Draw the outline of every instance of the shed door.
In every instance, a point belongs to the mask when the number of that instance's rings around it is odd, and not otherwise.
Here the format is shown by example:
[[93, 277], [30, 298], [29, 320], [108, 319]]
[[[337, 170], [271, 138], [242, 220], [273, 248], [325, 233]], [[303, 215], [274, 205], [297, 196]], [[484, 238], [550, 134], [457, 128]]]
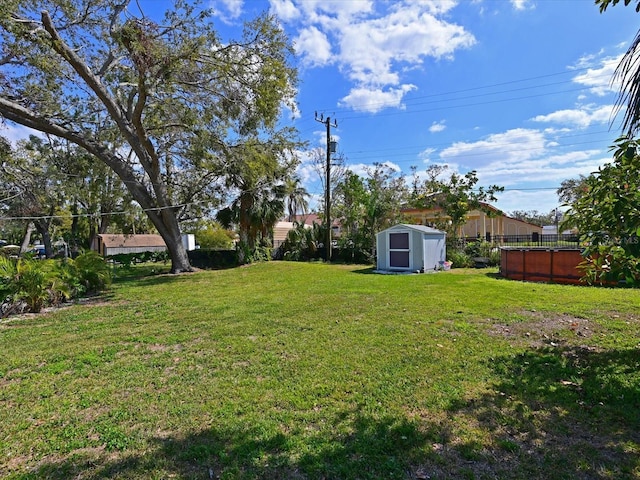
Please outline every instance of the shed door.
[[409, 233], [409, 232], [395, 232], [393, 233], [389, 233], [389, 268], [399, 268], [408, 269], [410, 265]]

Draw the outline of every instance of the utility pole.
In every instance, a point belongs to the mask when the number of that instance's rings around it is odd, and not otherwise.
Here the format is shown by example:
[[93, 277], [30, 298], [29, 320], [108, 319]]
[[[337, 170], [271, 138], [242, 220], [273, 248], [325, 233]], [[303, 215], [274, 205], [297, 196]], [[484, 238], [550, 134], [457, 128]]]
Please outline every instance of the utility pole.
[[330, 213], [331, 191], [331, 155], [335, 150], [335, 142], [331, 142], [331, 126], [337, 128], [337, 122], [334, 118], [334, 122], [332, 125], [330, 117], [324, 119], [322, 114], [318, 117], [317, 111], [315, 114], [315, 120], [326, 125], [326, 172], [325, 205], [326, 241], [325, 250], [325, 261], [331, 262], [332, 244], [331, 217]]

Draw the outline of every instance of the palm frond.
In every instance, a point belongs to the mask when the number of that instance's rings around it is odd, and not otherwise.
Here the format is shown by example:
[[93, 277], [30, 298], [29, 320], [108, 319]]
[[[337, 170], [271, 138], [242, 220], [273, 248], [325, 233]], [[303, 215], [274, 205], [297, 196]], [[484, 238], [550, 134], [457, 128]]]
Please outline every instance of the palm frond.
[[632, 136], [640, 127], [640, 30], [636, 35], [632, 43], [624, 55], [615, 71], [612, 81], [613, 83], [620, 82], [620, 92], [617, 98], [613, 115], [615, 118], [626, 107], [622, 121], [622, 129], [625, 134]]

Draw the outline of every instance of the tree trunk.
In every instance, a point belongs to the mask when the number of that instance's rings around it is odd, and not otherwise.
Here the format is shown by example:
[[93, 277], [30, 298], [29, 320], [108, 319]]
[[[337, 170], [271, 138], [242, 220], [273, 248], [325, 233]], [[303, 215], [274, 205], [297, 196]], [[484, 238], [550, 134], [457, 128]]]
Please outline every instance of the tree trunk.
[[170, 209], [164, 209], [159, 212], [147, 210], [147, 214], [165, 242], [172, 262], [171, 273], [175, 273], [192, 272], [193, 270], [188, 257], [187, 252], [182, 242], [182, 238], [177, 219], [174, 211]]
[[45, 254], [46, 258], [53, 258], [53, 251], [50, 232], [50, 220], [39, 220], [34, 222], [35, 228], [42, 238], [45, 249]]
[[20, 252], [19, 250], [20, 255], [26, 252], [31, 241], [31, 236], [33, 232], [35, 229], [35, 227], [32, 222], [29, 222], [26, 227], [22, 242], [20, 248]]

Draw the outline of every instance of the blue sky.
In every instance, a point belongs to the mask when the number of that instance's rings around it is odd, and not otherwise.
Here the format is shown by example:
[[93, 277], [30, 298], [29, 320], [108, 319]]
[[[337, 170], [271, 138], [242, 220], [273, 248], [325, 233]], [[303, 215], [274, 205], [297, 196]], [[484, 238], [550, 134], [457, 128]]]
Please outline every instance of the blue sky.
[[[296, 46], [301, 83], [298, 96], [299, 117], [293, 122], [312, 147], [324, 146], [324, 126], [313, 119], [315, 110], [338, 120], [339, 128], [332, 130], [351, 169], [359, 173], [375, 162], [386, 163], [409, 175], [411, 165], [423, 171], [430, 164], [446, 164], [460, 173], [477, 170], [481, 185], [497, 184], [506, 187], [496, 205], [505, 211], [528, 210], [549, 211], [558, 205], [555, 190], [562, 180], [591, 172], [610, 159], [609, 147], [619, 134], [619, 123], [610, 124], [618, 87], [610, 82], [616, 65], [640, 26], [640, 14], [619, 5], [602, 14], [591, 0], [472, 0], [456, 1], [280, 0], [260, 1], [222, 0], [211, 2], [225, 28], [233, 29], [236, 23], [267, 8], [277, 15]], [[321, 197], [322, 190], [312, 169], [304, 162], [299, 169], [309, 191]]]
[[[481, 185], [497, 184], [506, 187], [495, 206], [505, 211], [532, 210], [547, 212], [559, 205], [555, 191], [563, 180], [591, 172], [610, 159], [609, 147], [619, 134], [619, 123], [611, 124], [611, 114], [618, 90], [611, 77], [619, 59], [640, 27], [640, 13], [619, 5], [601, 15], [592, 0], [212, 0], [204, 5], [216, 11], [215, 22], [224, 38], [239, 38], [242, 22], [267, 9], [277, 15], [295, 45], [300, 78], [297, 100], [300, 110], [286, 119], [298, 128], [302, 138], [309, 141], [310, 149], [325, 147], [325, 128], [314, 119], [314, 111], [338, 120], [339, 128], [332, 130], [349, 167], [358, 174], [378, 161], [408, 175], [412, 165], [423, 171], [431, 164], [446, 164], [461, 173], [476, 169]], [[320, 204], [323, 193], [318, 177], [309, 164], [306, 151], [298, 171], [312, 197], [311, 205]], [[138, 0], [147, 14], [154, 15], [171, 4], [170, 0]], [[25, 132], [15, 128], [2, 133], [14, 138]]]

